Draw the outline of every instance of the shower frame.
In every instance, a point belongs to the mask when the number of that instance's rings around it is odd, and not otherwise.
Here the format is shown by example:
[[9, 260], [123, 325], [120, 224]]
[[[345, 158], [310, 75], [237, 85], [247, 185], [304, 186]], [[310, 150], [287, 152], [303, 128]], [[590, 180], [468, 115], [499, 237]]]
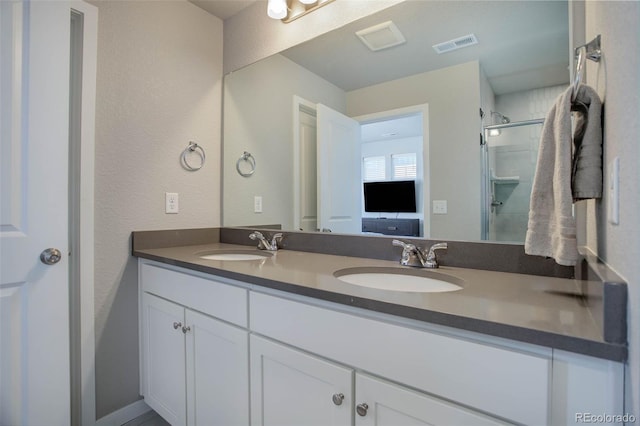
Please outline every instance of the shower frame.
[[487, 139], [489, 136], [489, 131], [523, 126], [543, 124], [545, 120], [541, 119], [536, 119], [519, 121], [501, 124], [488, 125], [483, 127], [483, 135], [481, 151], [481, 190], [482, 194], [481, 209], [482, 207], [481, 216], [482, 223], [481, 226], [481, 239], [485, 241], [489, 241], [491, 207], [492, 199], [491, 177], [489, 167], [489, 157]]

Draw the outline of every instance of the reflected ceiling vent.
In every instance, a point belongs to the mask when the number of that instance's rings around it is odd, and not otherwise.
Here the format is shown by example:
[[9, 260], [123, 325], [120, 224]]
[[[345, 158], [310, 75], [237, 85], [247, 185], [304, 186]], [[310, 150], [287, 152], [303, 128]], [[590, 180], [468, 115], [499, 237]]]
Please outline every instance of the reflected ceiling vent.
[[477, 44], [478, 40], [474, 34], [470, 34], [465, 36], [457, 38], [452, 40], [437, 44], [433, 46], [434, 50], [439, 54], [445, 53], [462, 48]]
[[388, 21], [362, 30], [356, 32], [356, 34], [369, 49], [373, 51], [377, 51], [395, 46], [406, 42], [405, 38], [394, 23], [392, 21]]

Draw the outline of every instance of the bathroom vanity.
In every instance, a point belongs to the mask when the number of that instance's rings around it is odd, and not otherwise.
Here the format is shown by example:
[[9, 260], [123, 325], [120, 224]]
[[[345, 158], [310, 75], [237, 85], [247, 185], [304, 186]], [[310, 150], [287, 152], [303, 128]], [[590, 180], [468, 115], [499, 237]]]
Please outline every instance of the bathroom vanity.
[[[265, 253], [252, 247], [218, 242], [150, 248], [136, 247], [135, 236], [133, 254], [139, 258], [141, 393], [147, 403], [173, 425], [218, 424], [270, 425], [293, 424], [343, 425], [450, 424], [574, 424], [577, 416], [585, 414], [623, 415], [623, 382], [626, 345], [606, 342], [591, 311], [573, 295], [582, 283], [577, 280], [442, 266], [437, 274], [455, 278], [463, 290], [446, 293], [423, 293], [382, 290], [348, 284], [336, 278], [335, 272], [348, 268], [402, 268], [392, 261], [287, 250]], [[223, 260], [211, 255], [257, 253], [256, 257], [245, 260]]]

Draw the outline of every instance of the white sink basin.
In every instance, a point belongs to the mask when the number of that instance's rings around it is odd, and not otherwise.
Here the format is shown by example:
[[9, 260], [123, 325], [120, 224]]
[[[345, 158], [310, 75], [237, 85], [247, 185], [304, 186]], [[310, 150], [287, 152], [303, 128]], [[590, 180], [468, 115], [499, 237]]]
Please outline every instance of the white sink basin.
[[422, 270], [418, 270], [394, 268], [349, 268], [341, 270], [335, 272], [334, 275], [337, 279], [350, 284], [376, 289], [395, 291], [427, 293], [434, 292], [448, 292], [462, 290], [462, 281], [457, 278], [436, 272]]
[[240, 261], [263, 260], [272, 256], [270, 253], [260, 252], [256, 250], [221, 250], [219, 251], [214, 251], [199, 253], [197, 253], [200, 259], [209, 260], [236, 261]]

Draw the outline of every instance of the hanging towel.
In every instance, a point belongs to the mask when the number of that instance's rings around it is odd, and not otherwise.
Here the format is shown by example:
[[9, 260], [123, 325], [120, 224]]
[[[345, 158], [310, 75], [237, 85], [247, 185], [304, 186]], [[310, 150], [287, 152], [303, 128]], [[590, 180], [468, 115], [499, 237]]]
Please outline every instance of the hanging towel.
[[571, 176], [572, 172], [571, 105], [572, 87], [570, 87], [558, 97], [546, 116], [542, 131], [536, 168], [531, 195], [528, 228], [525, 240], [525, 254], [553, 257], [558, 264], [570, 266], [576, 264], [578, 257], [576, 234], [576, 224], [572, 212]]
[[574, 144], [572, 175], [572, 192], [574, 201], [602, 197], [603, 184], [602, 167], [602, 136], [601, 117], [602, 103], [594, 89], [586, 85], [580, 85], [573, 106], [575, 125], [573, 144]]

